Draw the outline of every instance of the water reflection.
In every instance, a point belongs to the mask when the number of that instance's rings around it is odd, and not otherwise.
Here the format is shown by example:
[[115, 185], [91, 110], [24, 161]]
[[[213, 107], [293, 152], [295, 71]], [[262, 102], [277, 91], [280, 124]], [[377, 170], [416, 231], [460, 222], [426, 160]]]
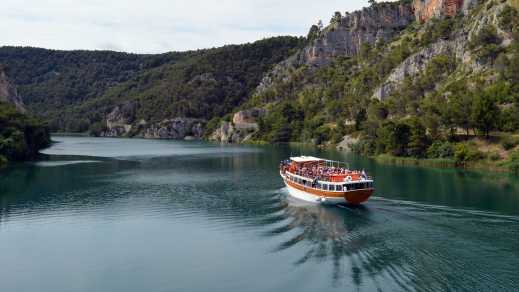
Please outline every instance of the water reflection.
[[386, 232], [378, 229], [370, 208], [365, 206], [351, 207], [344, 206], [340, 207], [312, 205], [291, 198], [287, 196], [283, 201], [283, 213], [270, 217], [271, 223], [284, 222], [264, 234], [267, 236], [277, 236], [287, 233], [291, 234], [289, 239], [279, 243], [273, 252], [279, 252], [289, 249], [296, 248], [300, 249], [301, 256], [293, 262], [294, 266], [323, 262], [328, 263], [332, 266], [332, 273], [329, 275], [333, 282], [334, 286], [339, 286], [343, 282], [352, 282], [359, 288], [369, 279], [370, 285], [374, 284], [379, 289], [384, 288], [376, 284], [389, 273], [397, 283], [402, 283], [400, 289], [407, 289], [408, 280], [399, 267], [403, 265], [402, 260], [404, 256], [400, 251], [396, 250], [385, 244]]
[[[198, 143], [188, 154], [163, 156], [154, 155], [101, 158], [70, 156], [51, 156], [43, 163], [18, 165], [0, 173], [0, 231], [2, 236], [11, 237], [10, 229], [5, 227], [37, 221], [46, 226], [54, 226], [57, 221], [74, 221], [84, 229], [64, 224], [54, 237], [116, 223], [117, 227], [130, 220], [124, 231], [98, 236], [97, 241], [120, 239], [123, 243], [129, 234], [146, 235], [149, 241], [186, 241], [193, 246], [180, 252], [192, 258], [198, 258], [201, 251], [200, 238], [212, 243], [213, 238], [206, 238], [205, 233], [211, 233], [225, 243], [238, 239], [247, 243], [250, 250], [231, 251], [250, 261], [240, 265], [254, 264], [275, 282], [303, 281], [314, 267], [323, 272], [310, 275], [318, 286], [338, 290], [353, 288], [370, 291], [383, 290], [464, 291], [469, 287], [475, 291], [510, 290], [519, 284], [518, 278], [514, 273], [519, 263], [519, 234], [518, 181], [502, 176], [491, 178], [477, 174], [446, 170], [412, 169], [377, 165], [368, 160], [350, 157], [357, 168], [364, 168], [376, 175], [379, 194], [365, 206], [357, 208], [343, 208], [309, 205], [288, 197], [276, 169], [278, 162], [291, 154], [289, 148], [240, 149], [234, 153], [211, 145], [207, 151]], [[143, 244], [130, 251], [152, 262], [160, 262], [162, 256], [173, 253], [169, 246], [149, 254]], [[289, 275], [268, 274], [272, 266], [288, 266]], [[57, 245], [75, 255], [74, 246], [66, 239]], [[247, 277], [223, 262], [220, 269], [237, 273], [236, 278]], [[116, 143], [103, 142], [103, 151], [113, 154]], [[0, 247], [8, 253], [18, 251], [17, 244], [3, 246], [0, 241]], [[214, 271], [204, 271], [208, 274], [195, 274], [202, 279], [210, 279]], [[190, 238], [191, 230], [199, 230], [203, 236]], [[44, 253], [42, 246], [32, 245], [35, 253]], [[170, 147], [169, 143], [158, 142], [152, 147]], [[119, 253], [119, 246], [115, 246], [106, 255]], [[334, 159], [333, 153], [316, 153]], [[183, 270], [172, 262], [168, 268]], [[144, 149], [134, 149], [131, 153], [145, 153]], [[54, 236], [41, 235], [51, 243]], [[158, 153], [171, 153], [172, 149], [163, 149]], [[116, 266], [120, 263], [115, 259], [111, 264]], [[156, 234], [148, 231], [156, 227]], [[295, 284], [292, 290], [301, 289]], [[164, 230], [176, 230], [170, 234]], [[213, 252], [222, 252], [220, 247]]]

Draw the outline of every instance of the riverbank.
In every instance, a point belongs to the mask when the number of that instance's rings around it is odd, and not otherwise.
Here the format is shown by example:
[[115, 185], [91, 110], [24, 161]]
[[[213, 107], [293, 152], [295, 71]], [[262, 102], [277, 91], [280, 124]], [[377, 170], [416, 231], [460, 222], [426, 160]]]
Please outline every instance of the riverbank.
[[469, 170], [488, 171], [513, 174], [515, 175], [519, 175], [519, 160], [517, 157], [506, 160], [500, 160], [494, 161], [488, 158], [476, 161], [459, 162], [452, 158], [434, 159], [430, 159], [424, 158], [424, 159], [405, 157], [398, 157], [387, 154], [380, 154], [372, 157], [377, 163], [401, 166], [413, 166], [439, 168], [453, 168]]
[[[450, 168], [470, 170], [489, 171], [503, 173], [509, 173], [519, 175], [519, 147], [515, 142], [511, 147], [511, 149], [505, 150], [506, 146], [501, 146], [497, 143], [484, 142], [484, 140], [479, 139], [467, 142], [467, 148], [466, 153], [459, 154], [453, 153], [451, 157], [443, 158], [419, 158], [394, 156], [389, 154], [381, 154], [367, 157], [373, 159], [379, 163], [388, 165], [428, 167], [437, 168]], [[349, 152], [337, 148], [337, 145], [329, 143], [324, 145], [316, 145], [311, 143], [295, 142], [289, 142], [287, 143], [278, 143], [300, 148], [311, 147], [322, 149], [336, 149], [342, 152]], [[251, 139], [241, 143], [242, 145], [261, 146], [272, 145], [272, 143], [260, 140], [255, 140]], [[88, 133], [52, 133], [53, 136], [60, 137], [89, 137]], [[3, 164], [0, 160], [0, 166]]]

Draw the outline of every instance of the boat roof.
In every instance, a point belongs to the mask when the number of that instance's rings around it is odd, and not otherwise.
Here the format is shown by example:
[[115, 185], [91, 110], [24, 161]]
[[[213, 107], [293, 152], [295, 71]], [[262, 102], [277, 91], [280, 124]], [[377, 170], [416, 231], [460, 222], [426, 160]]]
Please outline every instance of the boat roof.
[[308, 162], [313, 162], [324, 161], [324, 159], [319, 158], [311, 156], [300, 156], [298, 157], [291, 157], [290, 159], [295, 162], [299, 163]]

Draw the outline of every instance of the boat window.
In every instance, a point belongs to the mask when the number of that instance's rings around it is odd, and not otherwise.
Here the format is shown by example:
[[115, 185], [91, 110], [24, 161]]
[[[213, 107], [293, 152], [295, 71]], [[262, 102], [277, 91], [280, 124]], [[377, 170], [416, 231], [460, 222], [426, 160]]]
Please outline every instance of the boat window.
[[342, 191], [343, 190], [342, 185], [337, 185], [336, 188], [337, 191]]
[[321, 183], [317, 183], [316, 188], [321, 189], [322, 189], [322, 184]]

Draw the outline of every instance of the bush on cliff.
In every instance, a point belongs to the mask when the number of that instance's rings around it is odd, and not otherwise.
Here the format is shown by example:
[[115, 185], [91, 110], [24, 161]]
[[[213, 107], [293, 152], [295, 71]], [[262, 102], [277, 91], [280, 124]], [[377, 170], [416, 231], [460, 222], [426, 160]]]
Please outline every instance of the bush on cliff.
[[2, 156], [9, 160], [22, 160], [31, 159], [35, 157], [40, 149], [44, 148], [50, 145], [50, 136], [47, 128], [37, 120], [17, 111], [15, 107], [12, 105], [0, 102], [0, 156]]

